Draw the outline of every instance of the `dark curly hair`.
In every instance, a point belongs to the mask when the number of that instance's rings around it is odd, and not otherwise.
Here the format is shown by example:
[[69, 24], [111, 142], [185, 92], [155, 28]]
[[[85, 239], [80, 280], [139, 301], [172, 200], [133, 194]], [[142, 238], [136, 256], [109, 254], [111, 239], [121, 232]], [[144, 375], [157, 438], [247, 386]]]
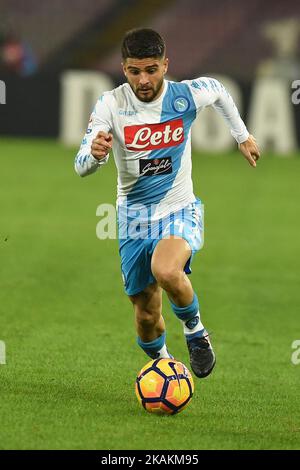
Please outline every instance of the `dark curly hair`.
[[152, 57], [157, 58], [163, 58], [165, 54], [166, 47], [163, 39], [160, 34], [153, 30], [149, 28], [137, 28], [129, 31], [125, 34], [122, 45], [122, 57], [125, 61], [128, 58], [135, 58], [139, 59]]

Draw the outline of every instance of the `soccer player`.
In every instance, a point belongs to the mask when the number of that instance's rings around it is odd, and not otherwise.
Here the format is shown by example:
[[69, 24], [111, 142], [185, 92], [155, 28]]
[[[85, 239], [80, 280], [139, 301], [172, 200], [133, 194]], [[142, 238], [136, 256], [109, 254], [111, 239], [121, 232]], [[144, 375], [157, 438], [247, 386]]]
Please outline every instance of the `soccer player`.
[[139, 346], [153, 359], [171, 357], [166, 346], [165, 324], [162, 314], [162, 288], [167, 293], [172, 309], [182, 324], [189, 352], [191, 367], [196, 376], [201, 378], [209, 375], [215, 364], [215, 355], [207, 332], [201, 320], [198, 298], [188, 277], [193, 255], [201, 248], [203, 240], [203, 225], [201, 202], [194, 194], [191, 176], [191, 126], [200, 111], [207, 106], [212, 106], [224, 117], [242, 153], [254, 168], [259, 157], [259, 150], [254, 138], [248, 132], [231, 97], [221, 83], [214, 78], [204, 77], [177, 82], [165, 79], [168, 67], [164, 40], [155, 30], [140, 28], [127, 32], [122, 43], [123, 70], [127, 82], [100, 97], [91, 116], [88, 128], [75, 161], [75, 169], [80, 176], [90, 175], [107, 162], [111, 148], [118, 172], [118, 190], [117, 203], [119, 238], [119, 249], [124, 287], [134, 307]]

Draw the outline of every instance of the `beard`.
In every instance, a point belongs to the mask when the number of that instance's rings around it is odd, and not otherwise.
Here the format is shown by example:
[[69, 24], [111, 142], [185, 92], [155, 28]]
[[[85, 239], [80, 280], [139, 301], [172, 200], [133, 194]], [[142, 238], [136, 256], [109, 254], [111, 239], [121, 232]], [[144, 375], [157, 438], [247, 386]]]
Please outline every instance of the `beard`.
[[157, 96], [161, 90], [162, 86], [163, 86], [164, 78], [162, 78], [155, 88], [153, 86], [143, 87], [137, 87], [136, 90], [131, 86], [132, 89], [138, 99], [143, 102], [150, 102], [154, 100]]

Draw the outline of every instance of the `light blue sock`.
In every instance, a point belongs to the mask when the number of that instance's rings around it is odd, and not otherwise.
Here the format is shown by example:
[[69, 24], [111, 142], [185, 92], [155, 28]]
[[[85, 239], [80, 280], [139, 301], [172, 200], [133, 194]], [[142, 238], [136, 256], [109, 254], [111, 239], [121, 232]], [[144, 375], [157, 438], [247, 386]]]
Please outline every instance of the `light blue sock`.
[[196, 337], [201, 337], [205, 334], [205, 329], [201, 321], [200, 317], [199, 304], [198, 299], [196, 294], [194, 292], [194, 295], [192, 303], [184, 307], [179, 307], [170, 300], [171, 306], [176, 316], [181, 320], [183, 324], [185, 337], [188, 341]]
[[168, 352], [165, 342], [166, 340], [166, 334], [165, 331], [162, 335], [155, 339], [149, 342], [143, 342], [139, 336], [137, 338], [137, 343], [149, 357], [153, 359], [164, 358], [170, 358], [171, 356]]

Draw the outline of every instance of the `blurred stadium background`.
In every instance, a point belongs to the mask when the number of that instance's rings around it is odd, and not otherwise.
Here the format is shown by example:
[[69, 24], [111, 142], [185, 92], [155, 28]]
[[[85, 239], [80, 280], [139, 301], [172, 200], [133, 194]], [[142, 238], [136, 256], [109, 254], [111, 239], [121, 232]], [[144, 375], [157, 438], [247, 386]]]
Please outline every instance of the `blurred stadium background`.
[[[300, 366], [291, 361], [293, 341], [300, 339], [299, 316], [300, 229], [299, 214], [300, 186], [300, 106], [299, 102], [300, 74], [300, 5], [298, 0], [217, 0], [210, 2], [191, 0], [101, 0], [97, 1], [69, 0], [0, 0], [0, 176], [0, 339], [6, 343], [6, 359], [0, 362], [0, 448], [187, 449], [300, 448], [299, 380]], [[97, 240], [96, 235], [96, 209], [99, 203], [115, 203], [116, 172], [112, 161], [98, 174], [82, 180], [73, 172], [73, 160], [95, 101], [102, 91], [122, 83], [120, 44], [125, 31], [135, 26], [147, 26], [158, 30], [166, 40], [170, 77], [177, 80], [208, 75], [219, 77], [231, 92], [249, 129], [257, 138], [264, 153], [258, 167], [254, 172], [236, 151], [231, 136], [214, 112], [205, 109], [194, 129], [193, 177], [196, 193], [203, 199], [206, 209], [206, 246], [194, 261], [192, 281], [199, 293], [205, 322], [214, 333], [213, 337], [218, 357], [218, 367], [209, 380], [196, 383], [195, 399], [187, 410], [172, 421], [146, 415], [136, 405], [133, 385], [136, 374], [146, 360], [136, 346], [131, 306], [123, 293], [116, 240]], [[168, 325], [170, 348], [175, 356], [188, 364], [187, 352], [178, 326], [165, 300], [164, 311]], [[112, 335], [112, 325], [120, 326]]]
[[[80, 0], [55, 0], [50, 4], [34, 0], [28, 0], [26, 4], [16, 0], [2, 0], [0, 34], [1, 56], [0, 67], [2, 79], [6, 84], [8, 106], [0, 108], [1, 134], [12, 135], [59, 137], [63, 131], [62, 104], [64, 100], [64, 88], [61, 81], [65, 71], [73, 71], [73, 77], [80, 71], [97, 71], [103, 77], [105, 73], [115, 86], [123, 81], [120, 63], [120, 44], [124, 31], [138, 25], [145, 25], [158, 29], [167, 42], [167, 52], [170, 59], [170, 75], [178, 80], [206, 75], [221, 75], [234, 81], [239, 90], [242, 113], [246, 119], [255, 120], [250, 115], [259, 80], [265, 79], [278, 81], [286, 86], [286, 98], [291, 109], [286, 111], [287, 103], [281, 105], [282, 122], [286, 122], [286, 114], [292, 113], [293, 117], [287, 116], [298, 136], [291, 135], [284, 151], [295, 149], [299, 144], [299, 107], [291, 105], [292, 82], [300, 77], [299, 52], [299, 22], [300, 6], [296, 0], [276, 1], [255, 0], [250, 3], [237, 0], [217, 0], [211, 3], [194, 0], [153, 0], [149, 1], [121, 0], [105, 0], [84, 2]], [[90, 82], [92, 75], [86, 75], [85, 80], [85, 110], [84, 121], [95, 99], [87, 93], [94, 88]], [[263, 136], [268, 144], [281, 151], [280, 145], [273, 142], [271, 137]], [[266, 110], [271, 120], [274, 109]], [[282, 92], [278, 98], [280, 105]]]

